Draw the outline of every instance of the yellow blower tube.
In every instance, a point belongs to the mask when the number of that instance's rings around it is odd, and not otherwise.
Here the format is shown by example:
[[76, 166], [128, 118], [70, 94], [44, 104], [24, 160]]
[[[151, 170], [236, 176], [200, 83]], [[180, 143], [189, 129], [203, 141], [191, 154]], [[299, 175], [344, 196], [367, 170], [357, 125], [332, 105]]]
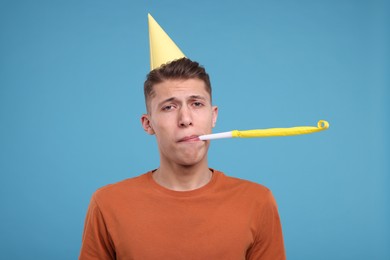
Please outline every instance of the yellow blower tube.
[[329, 128], [329, 124], [326, 120], [321, 120], [317, 122], [317, 127], [309, 126], [303, 126], [287, 128], [273, 128], [265, 129], [243, 130], [245, 131], [233, 130], [232, 133], [232, 137], [247, 138], [271, 137], [284, 136], [290, 136], [295, 135], [308, 134], [317, 132], [325, 130]]

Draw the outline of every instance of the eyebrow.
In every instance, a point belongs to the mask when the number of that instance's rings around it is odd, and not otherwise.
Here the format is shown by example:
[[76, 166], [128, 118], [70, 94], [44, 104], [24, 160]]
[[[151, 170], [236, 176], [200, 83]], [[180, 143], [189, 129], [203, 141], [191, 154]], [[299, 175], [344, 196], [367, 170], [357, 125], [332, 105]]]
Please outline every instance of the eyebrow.
[[[177, 99], [176, 97], [171, 97], [169, 98], [168, 98], [158, 103], [158, 106], [162, 106], [165, 103], [173, 101]], [[205, 100], [203, 101], [207, 100], [204, 96], [198, 95], [192, 95], [187, 99], [192, 100], [196, 99]]]
[[158, 105], [159, 107], [163, 105], [165, 103], [170, 102], [176, 99], [175, 97], [171, 97], [169, 98], [164, 100], [158, 103]]
[[199, 95], [192, 95], [191, 94], [190, 99], [198, 99], [205, 100], [207, 99], [203, 96]]

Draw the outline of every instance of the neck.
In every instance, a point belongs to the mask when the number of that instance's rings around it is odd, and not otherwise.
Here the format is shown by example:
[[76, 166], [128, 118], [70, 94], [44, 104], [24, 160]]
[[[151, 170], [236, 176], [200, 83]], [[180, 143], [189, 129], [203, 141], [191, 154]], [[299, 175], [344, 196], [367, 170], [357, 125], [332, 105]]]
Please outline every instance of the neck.
[[168, 189], [178, 191], [188, 191], [192, 190], [197, 189], [205, 185], [211, 180], [212, 174], [211, 170], [207, 167], [207, 163], [204, 165], [196, 165], [188, 166], [176, 165], [172, 166], [162, 165], [153, 173], [153, 177], [156, 182], [160, 185]]

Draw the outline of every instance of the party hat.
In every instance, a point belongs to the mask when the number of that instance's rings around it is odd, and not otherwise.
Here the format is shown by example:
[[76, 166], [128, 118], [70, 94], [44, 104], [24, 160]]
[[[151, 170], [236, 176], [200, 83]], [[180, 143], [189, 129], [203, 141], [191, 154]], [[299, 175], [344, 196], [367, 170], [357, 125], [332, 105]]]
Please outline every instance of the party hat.
[[151, 70], [155, 69], [159, 67], [164, 64], [177, 59], [185, 57], [183, 53], [173, 41], [155, 20], [149, 13], [148, 15], [149, 34], [150, 52], [150, 60]]

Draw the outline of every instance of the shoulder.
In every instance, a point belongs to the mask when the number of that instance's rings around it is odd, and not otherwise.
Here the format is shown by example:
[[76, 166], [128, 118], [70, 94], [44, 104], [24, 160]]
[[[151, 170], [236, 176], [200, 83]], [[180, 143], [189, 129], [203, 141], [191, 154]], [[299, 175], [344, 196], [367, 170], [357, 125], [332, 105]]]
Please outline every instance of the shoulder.
[[263, 219], [264, 216], [273, 215], [277, 210], [277, 205], [272, 193], [269, 188], [261, 184], [256, 183], [251, 181], [233, 177], [228, 176], [221, 172], [217, 172], [218, 176], [218, 191], [217, 193], [219, 197], [223, 198], [224, 204], [229, 202], [234, 203], [236, 209], [242, 209], [241, 212], [246, 212], [251, 215], [255, 219]]
[[228, 176], [222, 172], [218, 171], [214, 171], [218, 174], [219, 183], [218, 187], [220, 191], [226, 194], [229, 194], [235, 197], [243, 199], [249, 200], [253, 203], [260, 204], [264, 205], [264, 203], [268, 204], [269, 203], [274, 204], [274, 198], [270, 189], [264, 185], [251, 181], [235, 177]]
[[255, 182], [235, 177], [233, 177], [229, 176], [224, 173], [219, 171], [214, 171], [218, 174], [222, 184], [225, 188], [240, 189], [250, 190], [251, 191], [261, 193], [266, 193], [270, 192], [270, 189], [263, 185]]
[[148, 176], [150, 172], [142, 174], [136, 177], [125, 179], [116, 183], [106, 185], [96, 190], [93, 195], [93, 199], [98, 202], [99, 201], [112, 200], [122, 198], [126, 193], [126, 197], [133, 193], [135, 194], [142, 190], [147, 186], [148, 180]]

